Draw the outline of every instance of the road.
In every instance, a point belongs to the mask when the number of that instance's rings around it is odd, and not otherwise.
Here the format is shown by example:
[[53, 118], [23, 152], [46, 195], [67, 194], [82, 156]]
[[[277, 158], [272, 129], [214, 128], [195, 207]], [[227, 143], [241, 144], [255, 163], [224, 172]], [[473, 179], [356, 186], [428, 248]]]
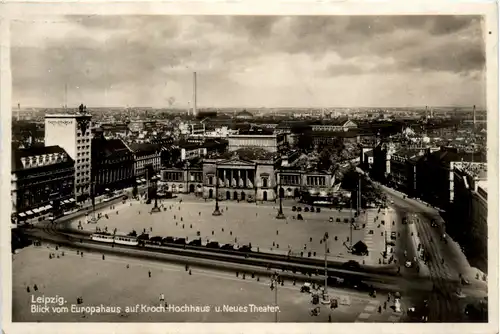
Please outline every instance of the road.
[[[463, 303], [456, 293], [460, 289], [464, 295], [469, 296], [481, 297], [487, 295], [486, 283], [476, 279], [474, 270], [468, 263], [457, 244], [447, 237], [447, 243], [441, 239], [444, 229], [443, 223], [438, 211], [416, 200], [404, 198], [404, 194], [384, 186], [380, 186], [391, 202], [391, 206], [398, 212], [400, 220], [407, 213], [412, 214], [414, 226], [400, 224], [398, 230], [402, 233], [397, 245], [397, 254], [399, 262], [404, 261], [404, 249], [413, 252], [412, 243], [420, 243], [430, 256], [427, 264], [420, 264], [421, 269], [420, 275], [429, 275], [437, 291], [429, 296], [429, 321], [449, 322], [454, 321], [463, 321]], [[461, 286], [459, 276], [465, 277], [472, 283], [468, 286]], [[433, 219], [438, 223], [438, 227], [430, 227]], [[411, 230], [415, 230], [417, 235], [411, 235]], [[412, 275], [407, 270], [404, 275]]]

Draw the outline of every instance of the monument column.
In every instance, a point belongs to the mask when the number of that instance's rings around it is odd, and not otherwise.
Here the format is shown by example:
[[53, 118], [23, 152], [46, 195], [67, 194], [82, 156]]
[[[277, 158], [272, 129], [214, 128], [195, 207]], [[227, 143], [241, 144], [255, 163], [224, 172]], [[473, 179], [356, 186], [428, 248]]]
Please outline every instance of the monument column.
[[222, 170], [223, 174], [222, 181], [224, 186], [226, 187], [226, 170], [224, 169]]

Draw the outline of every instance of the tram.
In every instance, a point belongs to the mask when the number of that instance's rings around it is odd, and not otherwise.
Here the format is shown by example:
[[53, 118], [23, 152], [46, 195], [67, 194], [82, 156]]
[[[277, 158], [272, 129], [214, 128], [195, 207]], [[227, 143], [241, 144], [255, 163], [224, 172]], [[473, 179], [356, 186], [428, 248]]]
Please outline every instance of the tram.
[[100, 233], [95, 233], [91, 235], [91, 240], [99, 242], [110, 243], [121, 244], [126, 245], [137, 246], [139, 243], [136, 237], [124, 235], [115, 235]]

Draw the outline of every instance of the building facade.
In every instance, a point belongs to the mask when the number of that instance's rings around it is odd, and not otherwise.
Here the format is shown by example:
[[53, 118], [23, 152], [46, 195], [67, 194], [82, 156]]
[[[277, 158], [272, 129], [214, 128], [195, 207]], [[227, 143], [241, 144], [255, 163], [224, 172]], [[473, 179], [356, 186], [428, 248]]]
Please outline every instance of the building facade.
[[275, 201], [280, 194], [283, 198], [296, 198], [306, 195], [312, 197], [331, 197], [334, 191], [335, 177], [327, 172], [300, 169], [295, 167], [281, 167], [281, 160], [275, 158], [264, 160], [248, 160], [235, 155], [231, 158], [204, 159], [200, 165], [194, 166], [187, 165], [177, 168], [164, 168], [161, 172], [161, 180], [164, 185], [164, 190], [174, 193], [193, 193], [208, 199], [214, 199], [217, 193], [219, 200], [244, 201], [252, 202], [257, 201]]
[[142, 182], [146, 182], [147, 177], [151, 178], [153, 175], [150, 176], [146, 175], [146, 166], [152, 165], [155, 173], [159, 172], [161, 168], [161, 146], [153, 144], [145, 144], [131, 144], [129, 147], [133, 155], [134, 159], [134, 174], [137, 180]]
[[11, 191], [12, 207], [12, 217], [14, 222], [42, 219], [51, 212], [58, 212], [63, 209], [65, 205], [75, 202], [74, 193], [75, 190], [74, 185], [75, 171], [74, 162], [64, 149], [58, 146], [48, 146], [44, 147], [35, 147], [27, 149], [17, 149], [12, 152]]
[[45, 145], [48, 146], [60, 145], [75, 162], [75, 182], [74, 184], [75, 188], [74, 192], [76, 201], [79, 202], [85, 201], [90, 196], [91, 174], [91, 141], [92, 137], [91, 128], [91, 115], [80, 113], [81, 114], [53, 115], [45, 115]]
[[259, 147], [264, 149], [269, 152], [278, 152], [285, 144], [285, 136], [281, 134], [239, 134], [235, 135], [230, 135], [227, 137], [228, 141], [228, 149], [230, 152], [238, 150], [243, 148], [254, 147]]
[[132, 153], [122, 140], [118, 139], [106, 139], [102, 136], [95, 137], [92, 141], [92, 172], [93, 190], [96, 196], [107, 192], [108, 191], [119, 190], [131, 187], [136, 183], [134, 168], [134, 157]]

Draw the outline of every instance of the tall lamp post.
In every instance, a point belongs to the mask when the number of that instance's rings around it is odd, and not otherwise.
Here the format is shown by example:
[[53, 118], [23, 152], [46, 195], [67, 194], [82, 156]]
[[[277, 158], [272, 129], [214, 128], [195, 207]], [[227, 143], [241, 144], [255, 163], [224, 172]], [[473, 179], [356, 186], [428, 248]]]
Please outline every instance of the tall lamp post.
[[214, 216], [221, 216], [222, 214], [220, 210], [219, 205], [218, 199], [219, 193], [218, 188], [219, 184], [218, 165], [216, 161], [215, 172], [216, 176], [215, 193], [215, 200], [216, 200], [215, 204], [215, 208], [212, 214]]
[[278, 185], [279, 206], [279, 210], [277, 215], [276, 218], [279, 219], [284, 219], [286, 218], [283, 212], [282, 201], [282, 197], [283, 197], [281, 193], [282, 186], [281, 181], [281, 173], [279, 173], [278, 176], [279, 180]]
[[161, 212], [161, 210], [158, 206], [157, 197], [158, 199], [158, 179], [155, 174], [154, 178], [153, 176], [154, 188], [154, 193], [155, 191], [154, 198], [154, 205], [152, 209], [151, 208], [151, 212]]
[[274, 300], [275, 306], [275, 321], [277, 324], [278, 320], [278, 289], [280, 278], [278, 273], [276, 271], [271, 277], [271, 282], [270, 286], [271, 290], [274, 290], [275, 294], [275, 302]]
[[328, 303], [330, 302], [328, 296], [328, 269], [328, 258], [327, 260], [328, 254], [328, 244], [329, 236], [328, 232], [325, 232], [322, 241], [324, 243], [325, 247], [325, 278], [323, 294], [323, 303]]

